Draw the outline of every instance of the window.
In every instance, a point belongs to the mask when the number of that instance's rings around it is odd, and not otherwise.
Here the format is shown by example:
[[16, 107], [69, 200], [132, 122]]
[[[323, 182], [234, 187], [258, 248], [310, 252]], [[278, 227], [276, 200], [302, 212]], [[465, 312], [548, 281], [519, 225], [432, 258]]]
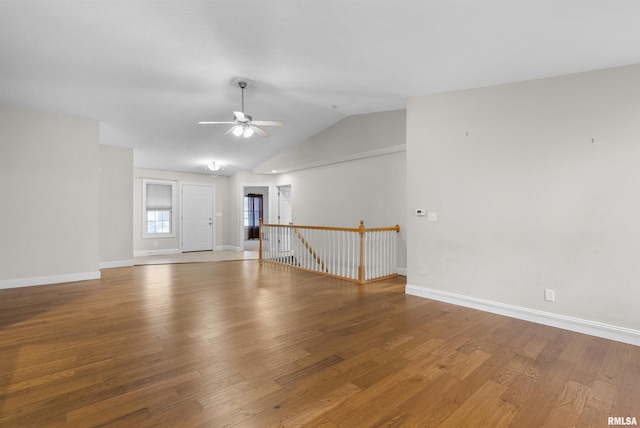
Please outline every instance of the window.
[[147, 233], [152, 234], [171, 233], [171, 210], [147, 210]]
[[143, 238], [174, 237], [174, 224], [173, 207], [175, 206], [174, 199], [174, 182], [157, 180], [143, 179]]

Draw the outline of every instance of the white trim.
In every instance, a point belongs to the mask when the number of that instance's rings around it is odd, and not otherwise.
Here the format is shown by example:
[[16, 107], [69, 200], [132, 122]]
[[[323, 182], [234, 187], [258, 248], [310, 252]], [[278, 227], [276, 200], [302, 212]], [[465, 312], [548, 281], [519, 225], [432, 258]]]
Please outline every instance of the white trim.
[[19, 278], [0, 281], [0, 289], [5, 289], [32, 286], [82, 281], [100, 279], [101, 275], [99, 270], [92, 272], [88, 272], [37, 277], [23, 278]]
[[616, 341], [640, 346], [640, 331], [628, 328], [601, 323], [537, 310], [518, 306], [491, 301], [407, 284], [405, 290], [406, 294], [431, 299], [466, 307], [528, 321]]
[[99, 268], [102, 269], [114, 268], [125, 267], [129, 267], [134, 265], [134, 261], [132, 260], [123, 260], [119, 261], [100, 262]]
[[[401, 145], [390, 146], [364, 152], [355, 153], [329, 159], [320, 160], [288, 167], [277, 167], [277, 174], [281, 174], [306, 169], [352, 161], [373, 157], [386, 155], [406, 151], [406, 144], [399, 144]], [[271, 171], [255, 169], [251, 170], [251, 174], [276, 174]]]
[[396, 267], [396, 272], [400, 275], [407, 276], [407, 268], [405, 267]]
[[165, 249], [163, 250], [151, 250], [135, 251], [134, 253], [134, 257], [140, 257], [156, 255], [160, 255], [177, 254], [181, 253], [181, 249]]

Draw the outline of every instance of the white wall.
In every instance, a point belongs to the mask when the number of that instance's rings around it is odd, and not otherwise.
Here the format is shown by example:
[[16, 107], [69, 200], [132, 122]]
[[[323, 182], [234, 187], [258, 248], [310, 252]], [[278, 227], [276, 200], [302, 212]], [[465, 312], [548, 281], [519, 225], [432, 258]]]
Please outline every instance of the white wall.
[[[549, 318], [551, 324], [566, 317], [569, 324], [585, 324], [591, 333], [600, 329], [640, 339], [640, 194], [640, 65], [624, 67], [512, 84], [412, 98], [408, 101], [407, 126], [408, 213], [419, 207], [438, 214], [437, 222], [427, 222], [425, 217], [408, 217], [408, 293], [509, 311], [517, 315]], [[548, 302], [543, 299], [543, 289], [555, 289], [556, 301]]]
[[132, 216], [133, 204], [133, 149], [101, 145], [100, 150], [100, 268], [127, 266], [133, 265], [133, 220]]
[[221, 249], [226, 248], [230, 238], [228, 229], [229, 215], [229, 177], [223, 176], [213, 177], [208, 174], [196, 174], [146, 169], [133, 168], [133, 243], [134, 255], [138, 256], [151, 254], [174, 253], [181, 251], [180, 240], [180, 197], [175, 198], [177, 206], [173, 208], [176, 221], [175, 237], [146, 239], [142, 238], [142, 179], [147, 178], [174, 181], [176, 193], [180, 191], [180, 183], [194, 183], [213, 184], [215, 188], [215, 220], [215, 238], [214, 249]]
[[99, 175], [100, 159], [99, 136], [99, 123], [96, 121], [11, 107], [0, 107], [0, 288], [87, 279], [99, 277], [100, 250]]

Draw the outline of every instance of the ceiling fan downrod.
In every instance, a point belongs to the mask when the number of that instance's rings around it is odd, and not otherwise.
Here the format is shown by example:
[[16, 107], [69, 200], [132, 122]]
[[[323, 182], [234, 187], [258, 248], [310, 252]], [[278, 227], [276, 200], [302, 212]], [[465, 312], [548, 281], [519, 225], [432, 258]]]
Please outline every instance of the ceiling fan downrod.
[[241, 89], [241, 110], [243, 114], [244, 112], [244, 91], [247, 86], [247, 83], [244, 81], [238, 81], [238, 85]]

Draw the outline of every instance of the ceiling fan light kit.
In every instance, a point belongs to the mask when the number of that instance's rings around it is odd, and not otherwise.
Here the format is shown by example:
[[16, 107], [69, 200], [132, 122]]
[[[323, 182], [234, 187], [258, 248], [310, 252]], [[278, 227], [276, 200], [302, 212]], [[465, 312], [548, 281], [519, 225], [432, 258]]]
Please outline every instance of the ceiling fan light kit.
[[205, 165], [204, 169], [209, 173], [210, 173], [211, 177], [214, 178], [218, 177], [220, 172], [225, 170], [224, 169], [224, 165], [215, 161], [213, 161]]
[[206, 125], [213, 124], [225, 124], [234, 125], [222, 135], [232, 134], [237, 137], [250, 138], [254, 133], [264, 137], [270, 137], [269, 133], [257, 126], [283, 126], [285, 122], [278, 120], [254, 121], [252, 117], [244, 113], [244, 90], [253, 85], [254, 82], [244, 78], [236, 78], [231, 82], [233, 86], [238, 86], [241, 90], [241, 111], [234, 111], [234, 120], [231, 122], [199, 122], [197, 123]]
[[214, 161], [206, 165], [206, 167], [209, 171], [214, 172], [219, 172], [219, 171], [224, 169], [222, 165], [217, 163]]

